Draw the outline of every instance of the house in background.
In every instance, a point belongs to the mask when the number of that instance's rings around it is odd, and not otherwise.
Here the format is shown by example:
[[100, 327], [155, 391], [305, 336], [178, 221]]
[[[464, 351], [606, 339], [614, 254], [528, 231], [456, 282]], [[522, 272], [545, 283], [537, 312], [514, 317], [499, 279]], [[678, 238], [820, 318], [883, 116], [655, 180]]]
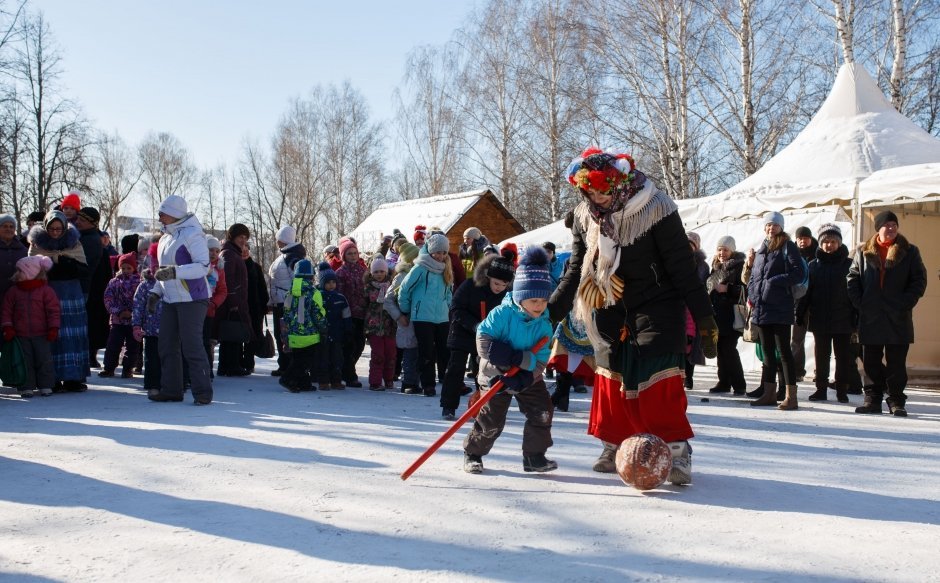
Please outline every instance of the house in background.
[[380, 206], [349, 234], [357, 241], [361, 251], [368, 252], [376, 250], [385, 235], [391, 235], [396, 227], [412, 242], [416, 225], [422, 225], [429, 229], [439, 227], [449, 239], [452, 251], [456, 251], [463, 240], [463, 232], [469, 227], [477, 227], [493, 244], [526, 231], [489, 189], [480, 190], [388, 203]]

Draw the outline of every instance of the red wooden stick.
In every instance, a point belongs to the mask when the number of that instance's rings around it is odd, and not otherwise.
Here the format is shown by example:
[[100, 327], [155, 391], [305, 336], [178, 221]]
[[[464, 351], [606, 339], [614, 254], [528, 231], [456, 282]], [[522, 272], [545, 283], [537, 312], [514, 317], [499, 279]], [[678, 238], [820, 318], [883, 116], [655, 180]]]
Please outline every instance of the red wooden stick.
[[[406, 480], [451, 437], [461, 428], [468, 419], [475, 416], [490, 399], [502, 389], [503, 380], [501, 378], [455, 421], [451, 427], [445, 432], [401, 474], [401, 480]], [[543, 337], [533, 347], [531, 352], [538, 352], [548, 341], [549, 337]], [[502, 377], [515, 375], [520, 369], [515, 366]]]

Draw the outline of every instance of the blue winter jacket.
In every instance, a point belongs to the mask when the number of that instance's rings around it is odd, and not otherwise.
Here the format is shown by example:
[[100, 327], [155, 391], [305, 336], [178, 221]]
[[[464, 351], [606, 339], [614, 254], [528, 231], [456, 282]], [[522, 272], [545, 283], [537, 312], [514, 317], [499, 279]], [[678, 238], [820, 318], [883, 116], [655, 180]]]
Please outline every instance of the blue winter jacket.
[[785, 243], [774, 250], [770, 251], [766, 240], [756, 253], [748, 285], [748, 299], [752, 305], [752, 319], [758, 325], [792, 325], [794, 321], [794, 301], [791, 291], [791, 286], [802, 281], [804, 277], [804, 264], [798, 248], [784, 233], [777, 237], [785, 237]]
[[[524, 352], [518, 366], [522, 369], [532, 372], [535, 380], [539, 380], [549, 358], [552, 332], [552, 328], [547, 309], [539, 318], [534, 319], [527, 315], [521, 306], [514, 301], [508, 292], [502, 303], [490, 312], [477, 328], [476, 339], [477, 350], [480, 357], [478, 380], [481, 386], [489, 386], [489, 379], [508, 371], [509, 367], [495, 365], [490, 361], [491, 354], [496, 348], [493, 343], [507, 344], [514, 350]], [[531, 350], [542, 337], [550, 339], [536, 352], [532, 354]]]
[[428, 254], [426, 247], [422, 247], [413, 267], [402, 282], [398, 292], [398, 302], [401, 312], [408, 315], [411, 321], [434, 323], [449, 323], [449, 311], [452, 300], [452, 285], [445, 284], [442, 273], [436, 273], [430, 270], [428, 266], [430, 262], [438, 263]]
[[328, 337], [324, 341], [328, 340], [334, 342], [343, 343], [347, 337], [351, 334], [352, 328], [351, 311], [348, 303], [344, 295], [335, 290], [331, 291], [324, 290], [321, 285], [322, 302], [326, 312], [326, 316], [328, 324]]

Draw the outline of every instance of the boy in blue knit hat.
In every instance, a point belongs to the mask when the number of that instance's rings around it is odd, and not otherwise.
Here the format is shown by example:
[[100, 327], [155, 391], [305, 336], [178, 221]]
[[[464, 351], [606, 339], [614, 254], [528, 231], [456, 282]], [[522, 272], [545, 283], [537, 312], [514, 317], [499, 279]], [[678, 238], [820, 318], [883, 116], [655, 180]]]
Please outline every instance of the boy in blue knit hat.
[[342, 370], [343, 356], [342, 347], [346, 339], [352, 332], [352, 324], [351, 311], [347, 300], [344, 295], [337, 291], [337, 277], [335, 271], [331, 269], [329, 263], [321, 262], [318, 267], [319, 279], [319, 288], [322, 294], [328, 327], [322, 338], [318, 356], [317, 372], [320, 390], [345, 389], [342, 379]]
[[[482, 407], [469, 434], [464, 441], [464, 471], [477, 474], [483, 471], [482, 457], [488, 453], [505, 426], [506, 417], [513, 395], [526, 419], [522, 438], [523, 468], [526, 472], [547, 472], [557, 469], [557, 463], [545, 457], [545, 453], [552, 444], [551, 429], [553, 407], [542, 375], [550, 354], [549, 342], [544, 343], [535, 353], [532, 349], [542, 338], [551, 339], [552, 329], [546, 309], [553, 288], [547, 254], [540, 247], [532, 247], [526, 251], [516, 271], [512, 293], [507, 295], [502, 304], [491, 311], [478, 327], [476, 337], [477, 350], [480, 358], [478, 381], [483, 390], [490, 390], [497, 381], [503, 380], [503, 389]], [[510, 377], [505, 374], [515, 366], [519, 371]]]

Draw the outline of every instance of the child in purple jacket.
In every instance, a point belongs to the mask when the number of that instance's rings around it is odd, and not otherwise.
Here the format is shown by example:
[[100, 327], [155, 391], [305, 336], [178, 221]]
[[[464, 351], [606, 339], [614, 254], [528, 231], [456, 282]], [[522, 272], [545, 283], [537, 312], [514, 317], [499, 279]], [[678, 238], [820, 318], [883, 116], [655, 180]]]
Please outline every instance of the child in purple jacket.
[[161, 374], [158, 338], [163, 301], [152, 301], [151, 309], [148, 309], [148, 299], [157, 282], [153, 275], [153, 269], [145, 267], [142, 271], [142, 279], [134, 295], [132, 315], [132, 326], [134, 339], [139, 342], [143, 341], [143, 361], [144, 389], [148, 391], [148, 396], [152, 392], [159, 393], [161, 385]]
[[137, 269], [137, 253], [131, 252], [118, 257], [119, 272], [108, 284], [104, 293], [104, 304], [110, 316], [110, 331], [105, 353], [103, 370], [99, 373], [99, 377], [113, 377], [122, 348], [124, 348], [124, 359], [122, 365], [122, 378], [132, 378], [137, 355], [138, 345], [133, 336], [132, 319], [135, 292], [141, 281]]

